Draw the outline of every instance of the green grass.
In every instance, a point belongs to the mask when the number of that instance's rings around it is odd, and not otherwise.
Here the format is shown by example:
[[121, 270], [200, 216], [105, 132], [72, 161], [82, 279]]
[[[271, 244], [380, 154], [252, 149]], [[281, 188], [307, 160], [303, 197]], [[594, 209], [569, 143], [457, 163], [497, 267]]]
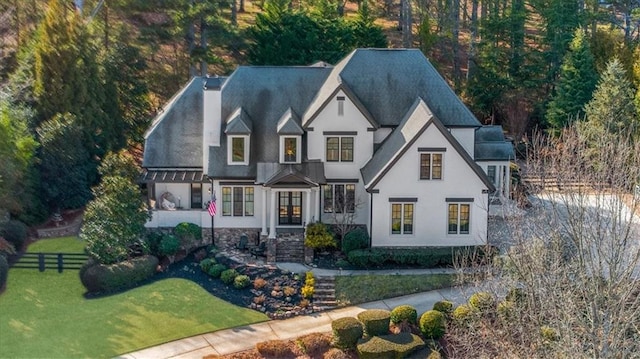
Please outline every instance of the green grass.
[[410, 294], [426, 291], [439, 289], [454, 286], [456, 279], [456, 274], [430, 274], [426, 275], [369, 275], [343, 276], [337, 277], [335, 282], [336, 298], [341, 305], [352, 305], [366, 302], [380, 300]]
[[[227, 303], [211, 295], [195, 283], [182, 279], [167, 279], [110, 296], [94, 299], [84, 299], [85, 290], [80, 282], [77, 271], [66, 271], [60, 274], [53, 270], [41, 273], [36, 270], [22, 269], [10, 269], [6, 291], [0, 297], [0, 358], [105, 358], [197, 334], [269, 320], [264, 314]], [[70, 251], [76, 244], [73, 239], [63, 238], [59, 240], [47, 240], [35, 247], [39, 251], [61, 250]]]
[[34, 243], [29, 246], [27, 251], [36, 253], [39, 252], [55, 252], [78, 253], [83, 253], [85, 246], [85, 242], [81, 240], [77, 237], [61, 237], [63, 238], [47, 239], [42, 239]]

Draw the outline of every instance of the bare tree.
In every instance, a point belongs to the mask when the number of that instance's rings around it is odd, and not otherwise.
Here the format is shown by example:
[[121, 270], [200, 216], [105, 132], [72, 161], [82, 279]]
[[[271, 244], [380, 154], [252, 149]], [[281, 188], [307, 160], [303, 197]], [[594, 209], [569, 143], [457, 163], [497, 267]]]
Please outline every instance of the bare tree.
[[554, 357], [577, 358], [640, 358], [640, 219], [636, 213], [640, 206], [640, 199], [633, 191], [640, 181], [640, 145], [621, 136], [614, 141], [603, 139], [596, 143], [584, 141], [572, 127], [556, 138], [537, 136], [533, 142], [526, 168], [529, 175], [539, 178], [531, 198], [532, 208], [515, 215], [507, 222], [505, 238], [511, 238], [511, 249], [502, 258], [502, 264], [489, 273], [495, 280], [489, 282], [498, 296], [503, 295], [507, 288], [520, 288], [521, 295], [499, 304], [497, 314], [472, 321], [468, 326], [452, 325], [448, 338], [451, 344], [450, 357]]
[[363, 207], [364, 201], [357, 197], [349, 198], [347, 195], [343, 200], [335, 202], [332, 212], [329, 214], [330, 222], [336, 234], [340, 239], [342, 241], [347, 233], [351, 232], [359, 226], [356, 221], [359, 210]]

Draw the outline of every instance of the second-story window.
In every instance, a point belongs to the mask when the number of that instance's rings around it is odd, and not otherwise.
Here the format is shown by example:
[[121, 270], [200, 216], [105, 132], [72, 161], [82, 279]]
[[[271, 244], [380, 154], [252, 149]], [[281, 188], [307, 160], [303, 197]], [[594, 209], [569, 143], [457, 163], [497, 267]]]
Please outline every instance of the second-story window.
[[420, 153], [420, 179], [427, 180], [437, 180], [442, 179], [442, 171], [443, 157], [441, 153]]
[[297, 139], [293, 137], [288, 137], [284, 139], [284, 162], [296, 162], [297, 156]]
[[326, 137], [326, 162], [353, 162], [354, 148], [354, 137]]
[[343, 96], [339, 96], [337, 97], [338, 107], [338, 116], [343, 116], [344, 114], [344, 107], [345, 97]]

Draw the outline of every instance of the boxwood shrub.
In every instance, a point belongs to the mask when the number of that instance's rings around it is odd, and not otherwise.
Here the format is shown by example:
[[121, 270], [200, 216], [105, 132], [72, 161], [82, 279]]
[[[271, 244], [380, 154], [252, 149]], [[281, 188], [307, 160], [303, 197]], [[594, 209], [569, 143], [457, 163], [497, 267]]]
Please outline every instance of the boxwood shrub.
[[13, 245], [16, 251], [21, 251], [27, 236], [27, 231], [28, 229], [26, 225], [20, 221], [16, 220], [10, 220], [5, 222], [0, 229], [0, 237], [3, 237], [9, 242]]
[[438, 339], [445, 335], [445, 318], [444, 314], [435, 310], [431, 310], [426, 312], [421, 316], [419, 326], [421, 331], [425, 338], [432, 339]]
[[363, 336], [363, 328], [361, 323], [356, 318], [350, 317], [344, 317], [332, 321], [333, 343], [336, 347], [346, 349], [351, 349], [356, 347], [357, 343]]
[[448, 300], [441, 300], [443, 301], [438, 301], [434, 304], [432, 309], [440, 312], [448, 316], [453, 312], [453, 302], [452, 302]]
[[251, 283], [251, 282], [250, 278], [246, 275], [239, 275], [234, 278], [233, 284], [236, 289], [242, 289], [248, 287]]
[[218, 262], [213, 258], [206, 258], [202, 260], [201, 260], [199, 264], [200, 267], [203, 272], [208, 273], [210, 268]]
[[353, 250], [348, 253], [348, 260], [355, 266], [365, 268], [387, 265], [415, 266], [426, 267], [452, 266], [455, 260], [465, 257], [486, 258], [490, 258], [497, 252], [495, 247], [479, 246], [465, 246], [461, 247], [444, 247], [400, 248], [377, 247], [366, 249], [359, 249]]
[[221, 273], [220, 278], [222, 282], [228, 285], [232, 284], [233, 283], [235, 279], [239, 274], [235, 269], [228, 269], [226, 270], [225, 270]]
[[412, 324], [417, 324], [417, 310], [413, 306], [407, 305], [401, 305], [391, 310], [390, 317], [391, 323], [398, 324], [406, 321], [407, 323]]
[[[222, 273], [226, 271], [228, 269], [225, 265], [221, 264], [217, 263], [219, 264], [213, 264], [209, 269], [207, 272], [211, 277], [216, 278], [220, 278]], [[232, 281], [236, 278], [234, 278], [230, 280]]]
[[363, 228], [358, 228], [346, 234], [342, 241], [342, 253], [347, 254], [354, 250], [361, 249], [365, 249], [369, 247], [369, 235]]
[[200, 241], [202, 238], [202, 231], [201, 227], [193, 223], [183, 222], [174, 227], [174, 233], [180, 240], [182, 245], [189, 246], [195, 241]]
[[138, 283], [151, 277], [154, 275], [159, 262], [156, 256], [147, 255], [109, 265], [97, 264], [90, 260], [80, 271], [81, 282], [89, 292], [110, 292], [128, 288], [134, 286]]
[[479, 312], [484, 313], [494, 308], [496, 304], [496, 300], [492, 294], [488, 292], [478, 292], [470, 296], [468, 301], [469, 305], [474, 309], [478, 310]]
[[413, 352], [424, 347], [425, 343], [421, 338], [414, 334], [410, 333], [400, 333], [400, 334], [377, 336], [369, 339], [358, 344], [357, 349], [359, 358], [364, 359], [375, 359], [388, 358], [393, 359], [406, 357]]
[[365, 334], [370, 337], [388, 334], [389, 330], [390, 316], [390, 312], [386, 310], [380, 309], [369, 309], [371, 310], [366, 310], [358, 314], [357, 317], [363, 324]]

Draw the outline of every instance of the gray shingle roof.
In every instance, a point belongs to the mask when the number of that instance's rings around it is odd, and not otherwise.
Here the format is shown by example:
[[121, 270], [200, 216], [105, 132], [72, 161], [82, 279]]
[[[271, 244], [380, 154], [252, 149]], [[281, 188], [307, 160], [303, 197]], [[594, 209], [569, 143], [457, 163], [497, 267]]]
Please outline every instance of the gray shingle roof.
[[[226, 151], [227, 141], [226, 136], [220, 136], [221, 147], [210, 147], [210, 152], [208, 174], [217, 178], [256, 178], [256, 162], [279, 162], [279, 136], [277, 132], [278, 122], [290, 107], [292, 113], [303, 113], [306, 109], [331, 71], [331, 68], [319, 67], [239, 67], [225, 82], [222, 88], [222, 118], [227, 118], [237, 107], [242, 107], [252, 122], [252, 134], [250, 138], [250, 164], [246, 166], [228, 166]], [[223, 134], [226, 125], [223, 124]]]
[[319, 92], [317, 97], [303, 117], [303, 126], [307, 126], [309, 122], [339, 85], [343, 85], [352, 91], [362, 104], [371, 114], [376, 123], [383, 126], [397, 126], [417, 98], [421, 97], [441, 122], [448, 127], [477, 127], [481, 125], [475, 117], [461, 101], [446, 82], [418, 49], [357, 49], [334, 67], [333, 71]]
[[326, 184], [326, 178], [324, 172], [324, 164], [319, 161], [311, 161], [300, 164], [259, 163], [257, 165], [257, 173], [256, 184], [266, 184], [270, 186], [281, 184], [288, 184], [295, 183], [303, 185], [309, 185]]
[[233, 112], [231, 116], [227, 119], [225, 133], [228, 134], [240, 134], [247, 135], [252, 132], [252, 122], [247, 113], [242, 108], [238, 108], [237, 110]]
[[143, 163], [143, 167], [150, 168], [170, 168], [187, 167], [202, 168], [202, 160], [203, 96], [202, 88], [204, 82], [203, 78], [195, 77], [176, 94], [165, 106], [162, 112], [156, 116], [152, 125], [145, 135], [145, 141]]
[[280, 135], [301, 135], [305, 133], [299, 124], [300, 120], [298, 116], [289, 108], [285, 113], [280, 119], [277, 124], [277, 133]]
[[501, 126], [484, 126], [477, 129], [475, 133], [475, 140], [474, 153], [476, 161], [507, 161], [515, 159], [515, 154], [513, 146], [511, 142], [505, 140], [504, 134]]

